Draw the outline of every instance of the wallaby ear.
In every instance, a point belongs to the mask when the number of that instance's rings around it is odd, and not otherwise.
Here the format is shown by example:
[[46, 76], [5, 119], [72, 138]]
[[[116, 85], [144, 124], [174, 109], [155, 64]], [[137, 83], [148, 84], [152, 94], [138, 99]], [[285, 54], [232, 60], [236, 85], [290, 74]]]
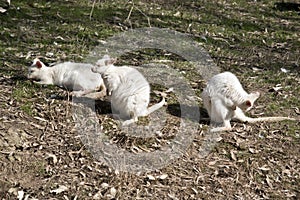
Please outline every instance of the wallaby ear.
[[252, 105], [252, 104], [248, 99], [246, 102], [245, 100], [245, 104], [247, 107], [251, 107]]
[[254, 93], [257, 98], [260, 97], [260, 92], [256, 91], [258, 92], [254, 92]]
[[102, 59], [106, 59], [109, 60], [110, 58], [110, 56], [106, 54], [107, 55], [104, 55]]
[[105, 61], [105, 65], [111, 65], [115, 63], [116, 63], [117, 59], [113, 58], [106, 60]]
[[258, 92], [252, 92], [251, 94], [250, 92], [249, 98], [252, 102], [256, 101], [260, 96], [260, 93]]
[[38, 60], [36, 63], [37, 68], [42, 68], [43, 65], [42, 65], [41, 61]]

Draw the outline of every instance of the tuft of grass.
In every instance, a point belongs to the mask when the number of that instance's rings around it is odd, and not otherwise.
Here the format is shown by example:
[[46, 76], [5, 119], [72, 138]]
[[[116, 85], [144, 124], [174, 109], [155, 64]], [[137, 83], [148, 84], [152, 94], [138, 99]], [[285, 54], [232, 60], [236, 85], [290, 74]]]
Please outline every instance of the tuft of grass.
[[30, 102], [26, 102], [28, 103], [25, 103], [22, 105], [20, 107], [22, 111], [31, 116], [33, 115], [33, 104]]

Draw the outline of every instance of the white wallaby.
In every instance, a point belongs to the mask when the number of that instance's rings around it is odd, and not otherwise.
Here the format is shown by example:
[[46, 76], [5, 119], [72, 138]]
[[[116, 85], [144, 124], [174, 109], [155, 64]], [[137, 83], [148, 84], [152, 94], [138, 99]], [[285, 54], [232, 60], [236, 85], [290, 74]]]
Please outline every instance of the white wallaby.
[[128, 119], [121, 124], [124, 125], [128, 125], [138, 121], [138, 117], [146, 116], [162, 107], [165, 103], [165, 97], [158, 103], [148, 108], [148, 106], [150, 99], [150, 86], [148, 82], [142, 74], [137, 70], [131, 67], [125, 66], [119, 66], [121, 67], [114, 66], [115, 59], [110, 58], [107, 54], [102, 59], [98, 60], [96, 64], [92, 69], [93, 72], [98, 73], [102, 76], [107, 89], [107, 93], [110, 98], [113, 112], [119, 113], [121, 119]]
[[213, 126], [221, 126], [219, 127], [214, 127], [209, 131], [216, 132], [230, 130], [232, 129], [230, 122], [231, 119], [236, 119], [243, 122], [247, 122], [252, 123], [265, 121], [272, 122], [286, 120], [295, 120], [294, 118], [284, 117], [268, 117], [252, 118], [245, 115], [243, 111], [249, 111], [253, 106], [255, 101], [259, 98], [260, 94], [259, 92], [256, 92], [248, 94], [243, 88], [237, 77], [233, 74], [229, 72], [223, 72], [212, 77], [209, 81], [206, 87], [202, 93], [202, 97], [204, 106], [207, 110], [210, 117], [212, 127]]
[[42, 62], [37, 58], [35, 58], [32, 65], [29, 68], [27, 77], [32, 80], [36, 83], [41, 84], [51, 85], [55, 85], [73, 92], [70, 94], [79, 97], [86, 97], [96, 99], [100, 98], [106, 95], [106, 89], [102, 78], [100, 74], [96, 74], [91, 72], [92, 64], [79, 63], [67, 62], [57, 64], [51, 67], [48, 67]]

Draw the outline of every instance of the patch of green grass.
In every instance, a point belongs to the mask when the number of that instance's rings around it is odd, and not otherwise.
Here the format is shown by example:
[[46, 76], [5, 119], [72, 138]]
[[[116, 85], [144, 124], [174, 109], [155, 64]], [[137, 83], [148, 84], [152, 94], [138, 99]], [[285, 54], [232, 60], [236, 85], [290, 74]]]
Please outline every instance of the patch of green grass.
[[22, 111], [31, 116], [33, 115], [33, 111], [32, 106], [34, 105], [30, 102], [26, 102], [28, 103], [25, 103], [22, 105], [20, 107]]
[[280, 107], [278, 104], [274, 103], [269, 103], [266, 107], [266, 109], [273, 112], [281, 108]]
[[33, 115], [33, 103], [30, 101], [27, 100], [31, 99], [34, 95], [34, 91], [23, 86], [24, 87], [19, 87], [14, 89], [12, 93], [12, 97], [18, 102], [21, 104], [20, 107], [20, 109], [24, 112], [29, 115]]
[[12, 92], [12, 97], [17, 100], [29, 99], [33, 97], [36, 91], [37, 87], [37, 85], [29, 83], [28, 81], [17, 81], [14, 90]]
[[40, 91], [41, 87], [43, 87], [45, 91], [49, 91], [50, 88], [55, 89], [56, 87], [51, 85], [47, 86], [38, 85], [38, 84], [31, 83], [28, 81], [24, 80], [18, 81], [18, 79], [15, 83], [15, 86], [11, 94], [11, 96], [19, 105], [21, 110], [25, 113], [31, 116], [34, 115], [34, 99], [40, 98], [39, 97], [38, 92]]
[[43, 177], [47, 175], [46, 169], [46, 165], [45, 162], [41, 161], [34, 161], [36, 162], [32, 162], [30, 165], [26, 166], [28, 167], [28, 171], [32, 171], [36, 176]]
[[24, 89], [25, 88], [17, 88], [19, 89], [14, 89], [12, 93], [12, 97], [17, 100], [21, 100], [25, 98], [29, 98], [27, 97], [30, 96]]

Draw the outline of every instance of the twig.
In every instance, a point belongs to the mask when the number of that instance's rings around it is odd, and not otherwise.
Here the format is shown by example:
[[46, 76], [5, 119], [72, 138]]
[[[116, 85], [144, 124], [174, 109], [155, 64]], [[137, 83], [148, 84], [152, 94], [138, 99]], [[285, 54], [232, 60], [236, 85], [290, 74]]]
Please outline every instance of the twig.
[[89, 17], [91, 21], [92, 17], [94, 9], [96, 2], [96, 0], [94, 0], [93, 3], [91, 11]]
[[132, 2], [132, 5], [127, 17], [125, 21], [129, 21], [133, 10], [134, 8], [138, 10], [140, 13], [146, 17], [148, 22], [148, 26], [151, 28], [150, 18], [140, 9], [134, 5], [134, 2]]
[[151, 29], [150, 19], [143, 11], [136, 7], [135, 7], [139, 12], [147, 18], [148, 24]]
[[134, 2], [133, 4], [126, 19], [125, 21], [129, 21], [130, 17], [134, 7]]
[[10, 152], [0, 151], [0, 153], [8, 155], [13, 154], [13, 152]]

